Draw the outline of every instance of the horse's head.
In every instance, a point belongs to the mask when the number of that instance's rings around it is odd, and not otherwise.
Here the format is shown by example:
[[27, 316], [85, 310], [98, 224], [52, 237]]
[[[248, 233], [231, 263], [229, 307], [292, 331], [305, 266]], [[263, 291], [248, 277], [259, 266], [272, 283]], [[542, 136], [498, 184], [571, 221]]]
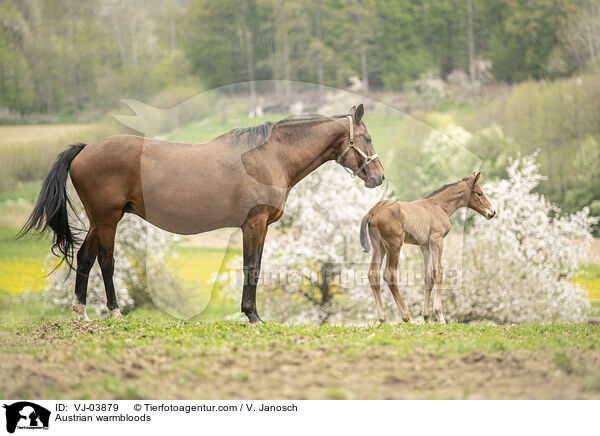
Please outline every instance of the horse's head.
[[357, 107], [352, 107], [348, 116], [348, 135], [341, 144], [338, 156], [336, 160], [354, 176], [358, 176], [365, 182], [365, 186], [371, 188], [381, 185], [385, 178], [383, 168], [373, 145], [366, 126], [362, 121], [364, 113], [364, 108], [362, 104]]
[[481, 188], [478, 183], [482, 172], [478, 172], [475, 174], [473, 174], [468, 182], [472, 184], [468, 205], [468, 207], [483, 216], [487, 219], [492, 219], [496, 215], [496, 211], [488, 199], [483, 192]]

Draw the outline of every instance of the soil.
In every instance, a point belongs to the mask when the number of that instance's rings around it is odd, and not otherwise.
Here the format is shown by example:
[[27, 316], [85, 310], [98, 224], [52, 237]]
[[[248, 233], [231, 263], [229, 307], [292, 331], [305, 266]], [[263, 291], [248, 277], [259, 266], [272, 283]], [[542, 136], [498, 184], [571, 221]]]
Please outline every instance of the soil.
[[[359, 352], [341, 347], [339, 343], [315, 342], [313, 338], [294, 337], [295, 348], [289, 348], [290, 338], [285, 343], [275, 340], [259, 348], [248, 344], [201, 347], [180, 354], [161, 337], [146, 337], [143, 329], [130, 338], [123, 339], [124, 346], [113, 353], [94, 354], [88, 343], [85, 348], [60, 334], [60, 323], [48, 322], [27, 333], [0, 331], [1, 354], [0, 359], [0, 391], [5, 398], [85, 398], [104, 399], [127, 398], [196, 399], [565, 399], [600, 398], [599, 379], [593, 377], [599, 367], [600, 353], [596, 350], [584, 350], [570, 354], [569, 365], [557, 366], [551, 353], [527, 350], [484, 352], [476, 350], [461, 354], [437, 355], [417, 350], [402, 354], [392, 347], [381, 345], [364, 349]], [[97, 323], [73, 323], [70, 327], [94, 341], [94, 337], [112, 327]]]

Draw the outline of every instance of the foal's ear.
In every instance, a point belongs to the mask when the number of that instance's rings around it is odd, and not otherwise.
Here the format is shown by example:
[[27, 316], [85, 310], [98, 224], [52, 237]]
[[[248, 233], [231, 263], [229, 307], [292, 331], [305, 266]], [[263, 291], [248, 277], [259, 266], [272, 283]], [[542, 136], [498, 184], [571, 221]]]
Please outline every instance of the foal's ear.
[[362, 103], [357, 106], [358, 107], [353, 107], [350, 112], [350, 116], [351, 114], [358, 125], [361, 121], [364, 114], [364, 107]]

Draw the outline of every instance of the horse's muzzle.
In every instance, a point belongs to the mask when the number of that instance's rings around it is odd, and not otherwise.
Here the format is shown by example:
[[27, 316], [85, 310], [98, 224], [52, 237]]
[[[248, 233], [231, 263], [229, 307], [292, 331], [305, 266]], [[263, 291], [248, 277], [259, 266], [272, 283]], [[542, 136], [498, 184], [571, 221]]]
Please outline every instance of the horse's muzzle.
[[486, 218], [489, 220], [495, 217], [497, 213], [496, 210], [488, 210], [486, 214]]
[[369, 176], [365, 182], [365, 186], [369, 188], [373, 188], [378, 186], [382, 184], [386, 177], [382, 174], [381, 176]]

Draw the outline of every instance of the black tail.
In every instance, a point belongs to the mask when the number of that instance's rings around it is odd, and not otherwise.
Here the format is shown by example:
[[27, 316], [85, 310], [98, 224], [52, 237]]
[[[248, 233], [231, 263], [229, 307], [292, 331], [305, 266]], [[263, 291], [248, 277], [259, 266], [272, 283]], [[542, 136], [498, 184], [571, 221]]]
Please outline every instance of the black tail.
[[363, 248], [364, 252], [369, 252], [371, 247], [369, 238], [368, 233], [368, 225], [371, 218], [371, 214], [369, 212], [362, 220], [361, 224], [360, 237], [360, 241], [361, 245]]
[[72, 205], [66, 191], [66, 183], [69, 170], [72, 161], [86, 145], [81, 143], [72, 145], [66, 150], [60, 153], [45, 179], [33, 211], [16, 238], [20, 238], [33, 231], [41, 235], [45, 234], [49, 227], [54, 233], [52, 251], [55, 255], [60, 256], [66, 261], [70, 268], [73, 268], [73, 249], [77, 241], [73, 234], [68, 221], [68, 208]]

